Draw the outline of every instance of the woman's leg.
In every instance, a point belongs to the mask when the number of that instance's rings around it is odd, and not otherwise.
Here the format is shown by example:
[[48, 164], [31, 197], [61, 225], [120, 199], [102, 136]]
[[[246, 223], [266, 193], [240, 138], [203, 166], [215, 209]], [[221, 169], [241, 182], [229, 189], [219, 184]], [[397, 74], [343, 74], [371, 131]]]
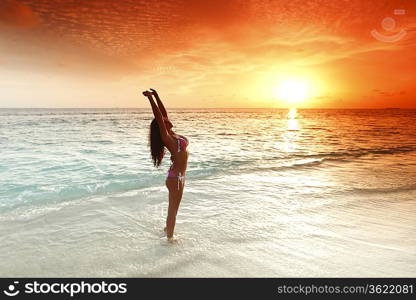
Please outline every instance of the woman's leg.
[[181, 200], [183, 195], [184, 183], [180, 181], [178, 190], [178, 180], [180, 179], [174, 178], [169, 178], [166, 182], [167, 187], [169, 191], [169, 202], [167, 218], [166, 223], [166, 232], [169, 239], [173, 237], [174, 229], [176, 222], [176, 217]]

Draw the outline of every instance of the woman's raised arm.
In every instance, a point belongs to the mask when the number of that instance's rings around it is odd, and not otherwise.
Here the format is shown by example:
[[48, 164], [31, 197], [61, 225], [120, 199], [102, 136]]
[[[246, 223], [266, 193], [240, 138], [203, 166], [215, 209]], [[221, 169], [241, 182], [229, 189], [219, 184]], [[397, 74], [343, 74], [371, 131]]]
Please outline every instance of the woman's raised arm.
[[166, 146], [169, 142], [168, 135], [169, 137], [166, 127], [162, 114], [159, 108], [156, 104], [152, 97], [152, 93], [148, 91], [144, 91], [142, 94], [148, 98], [151, 105], [154, 116], [159, 126], [161, 137], [164, 142]]
[[158, 94], [155, 89], [149, 89], [151, 90], [153, 95], [154, 95], [157, 102], [157, 104], [162, 115], [162, 116], [167, 117], [168, 117], [167, 112]]

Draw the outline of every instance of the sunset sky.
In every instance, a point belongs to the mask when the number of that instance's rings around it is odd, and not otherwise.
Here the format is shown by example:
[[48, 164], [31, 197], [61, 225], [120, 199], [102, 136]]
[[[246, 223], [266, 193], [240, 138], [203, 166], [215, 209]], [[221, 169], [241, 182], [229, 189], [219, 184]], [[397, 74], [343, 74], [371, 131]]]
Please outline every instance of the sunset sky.
[[152, 87], [158, 90], [168, 107], [289, 107], [293, 105], [279, 96], [279, 85], [288, 81], [307, 84], [306, 96], [296, 106], [308, 108], [380, 108], [389, 107], [416, 108], [416, 1], [354, 0], [218, 0], [194, 1], [130, 0], [126, 1], [0, 0], [0, 107], [148, 107], [147, 101], [139, 92]]

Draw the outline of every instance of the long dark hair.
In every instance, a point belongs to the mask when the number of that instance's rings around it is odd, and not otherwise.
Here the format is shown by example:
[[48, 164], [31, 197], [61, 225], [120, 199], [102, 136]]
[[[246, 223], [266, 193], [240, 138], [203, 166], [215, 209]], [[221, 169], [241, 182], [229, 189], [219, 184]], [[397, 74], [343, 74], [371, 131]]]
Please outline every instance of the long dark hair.
[[149, 142], [153, 163], [155, 167], [159, 167], [160, 166], [165, 153], [165, 146], [162, 140], [158, 123], [157, 123], [156, 119], [153, 119], [150, 125], [149, 140]]

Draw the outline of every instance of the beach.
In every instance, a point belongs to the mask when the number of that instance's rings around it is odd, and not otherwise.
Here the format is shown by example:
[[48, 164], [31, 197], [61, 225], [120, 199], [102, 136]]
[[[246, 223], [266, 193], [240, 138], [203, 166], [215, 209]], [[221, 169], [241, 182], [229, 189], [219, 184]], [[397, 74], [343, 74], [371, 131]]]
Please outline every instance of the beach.
[[177, 243], [167, 243], [163, 231], [168, 201], [165, 179], [170, 160], [167, 154], [160, 169], [152, 167], [148, 145], [148, 132], [152, 114], [149, 109], [0, 109], [0, 276], [6, 277], [415, 277], [416, 270], [416, 110], [256, 109], [169, 109], [173, 130], [189, 139], [189, 158], [184, 195], [179, 210], [175, 231]]

